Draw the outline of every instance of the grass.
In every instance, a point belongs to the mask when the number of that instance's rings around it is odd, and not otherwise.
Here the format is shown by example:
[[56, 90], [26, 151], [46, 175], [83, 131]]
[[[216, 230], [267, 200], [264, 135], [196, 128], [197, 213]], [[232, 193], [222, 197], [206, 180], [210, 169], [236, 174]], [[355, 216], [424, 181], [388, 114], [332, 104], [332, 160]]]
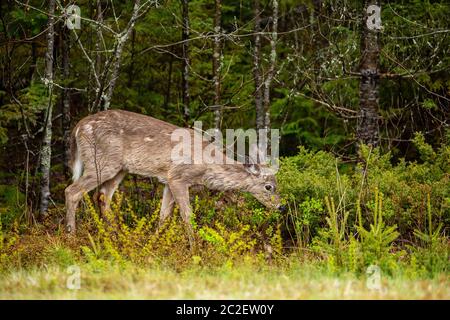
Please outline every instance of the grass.
[[0, 275], [0, 299], [450, 299], [450, 279], [446, 274], [432, 279], [411, 280], [400, 277], [381, 277], [380, 290], [368, 289], [366, 277], [356, 277], [351, 274], [336, 276], [329, 275], [310, 265], [296, 264], [288, 268], [266, 266], [262, 268], [251, 265], [224, 267], [217, 269], [193, 267], [180, 272], [163, 268], [141, 268], [134, 265], [116, 265], [108, 263], [100, 267], [88, 263], [80, 266], [80, 289], [74, 290], [68, 289], [66, 284], [71, 275], [66, 268], [56, 266], [5, 272]]

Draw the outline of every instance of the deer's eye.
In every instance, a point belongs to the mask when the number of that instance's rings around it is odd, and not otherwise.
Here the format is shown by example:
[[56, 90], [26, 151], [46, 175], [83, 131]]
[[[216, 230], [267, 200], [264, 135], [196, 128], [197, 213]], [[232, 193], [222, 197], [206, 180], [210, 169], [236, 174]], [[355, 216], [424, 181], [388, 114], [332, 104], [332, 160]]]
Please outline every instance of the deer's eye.
[[267, 184], [266, 186], [265, 184], [265, 189], [268, 191], [272, 191], [273, 190], [273, 186], [269, 184]]

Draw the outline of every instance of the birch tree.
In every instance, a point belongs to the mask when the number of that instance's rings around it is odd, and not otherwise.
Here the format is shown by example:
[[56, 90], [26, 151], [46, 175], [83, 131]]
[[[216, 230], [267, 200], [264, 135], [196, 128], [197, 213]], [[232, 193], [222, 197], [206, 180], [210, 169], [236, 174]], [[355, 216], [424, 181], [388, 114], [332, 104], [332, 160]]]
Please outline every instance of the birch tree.
[[104, 97], [103, 98], [104, 103], [102, 108], [105, 110], [109, 109], [113, 92], [116, 84], [117, 79], [119, 75], [119, 70], [121, 65], [122, 53], [125, 45], [135, 25], [137, 19], [139, 15], [141, 0], [135, 0], [134, 4], [132, 16], [128, 23], [126, 28], [118, 35], [115, 47], [114, 60], [113, 68], [111, 74], [108, 88]]
[[376, 19], [379, 19], [379, 5], [379, 1], [373, 0], [365, 0], [362, 28], [361, 48], [360, 69], [359, 67], [360, 77], [360, 85], [359, 89], [360, 95], [360, 107], [357, 124], [357, 137], [359, 142], [369, 145], [377, 146], [379, 142], [379, 114], [378, 110], [379, 104], [379, 57], [380, 51], [379, 36], [380, 26]]
[[264, 113], [265, 117], [264, 126], [265, 129], [270, 129], [270, 97], [271, 85], [274, 77], [276, 64], [277, 52], [276, 50], [278, 25], [278, 0], [272, 0], [272, 29], [270, 39], [270, 52], [269, 65], [266, 77], [264, 81]]
[[272, 0], [271, 32], [269, 38], [270, 46], [270, 50], [267, 69], [265, 75], [262, 63], [261, 25], [261, 17], [260, 0], [254, 0], [254, 42], [253, 65], [253, 71], [255, 87], [256, 129], [270, 129], [270, 96], [271, 86], [275, 73], [276, 62], [277, 54], [276, 47], [278, 32], [278, 0]]
[[53, 103], [52, 99], [53, 93], [53, 64], [54, 56], [53, 58], [54, 40], [54, 25], [55, 21], [54, 17], [55, 9], [55, 0], [50, 0], [48, 6], [48, 18], [46, 38], [47, 38], [47, 49], [45, 57], [45, 74], [44, 83], [46, 84], [48, 92], [48, 106], [45, 113], [43, 136], [42, 145], [40, 155], [40, 172], [41, 176], [40, 185], [40, 202], [39, 209], [41, 216], [46, 215], [48, 208], [50, 196], [50, 178], [51, 156], [52, 152], [51, 148], [52, 136], [52, 119]]
[[64, 81], [64, 86], [62, 90], [61, 98], [62, 108], [62, 128], [63, 136], [64, 158], [64, 171], [67, 179], [69, 177], [68, 163], [70, 156], [70, 145], [69, 141], [70, 137], [70, 100], [69, 95], [70, 91], [68, 87], [69, 73], [69, 60], [70, 40], [70, 36], [69, 29], [65, 26], [61, 26], [61, 44], [62, 66], [62, 77]]
[[190, 22], [189, 17], [189, 0], [182, 0], [182, 64], [182, 91], [183, 113], [186, 124], [190, 115], [190, 107], [189, 78], [189, 66], [190, 68], [189, 50]]
[[253, 67], [253, 74], [255, 86], [255, 90], [254, 94], [255, 98], [256, 120], [256, 128], [260, 129], [264, 128], [265, 119], [265, 115], [263, 103], [263, 95], [262, 91], [263, 81], [261, 67], [261, 23], [260, 0], [254, 0], [253, 4], [254, 16], [254, 28], [253, 30], [254, 34]]
[[221, 48], [221, 10], [221, 0], [215, 0], [214, 32], [213, 62], [213, 71], [214, 93], [214, 127], [216, 130], [220, 130], [222, 117], [221, 94], [221, 59], [222, 55]]
[[131, 17], [122, 31], [117, 32], [107, 25], [103, 23], [104, 18], [103, 16], [101, 3], [97, 1], [97, 21], [89, 20], [89, 23], [95, 23], [96, 27], [98, 42], [102, 42], [103, 38], [103, 29], [114, 35], [115, 41], [112, 50], [107, 48], [103, 48], [104, 52], [112, 51], [112, 53], [104, 62], [99, 53], [99, 46], [96, 44], [96, 60], [92, 58], [84, 47], [80, 39], [74, 29], [75, 37], [85, 59], [87, 60], [95, 82], [94, 89], [96, 96], [89, 110], [94, 112], [100, 109], [105, 110], [110, 108], [112, 96], [119, 76], [124, 47], [128, 41], [138, 19], [147, 12], [151, 5], [158, 6], [158, 1], [154, 0], [140, 1], [142, 0], [135, 0]]

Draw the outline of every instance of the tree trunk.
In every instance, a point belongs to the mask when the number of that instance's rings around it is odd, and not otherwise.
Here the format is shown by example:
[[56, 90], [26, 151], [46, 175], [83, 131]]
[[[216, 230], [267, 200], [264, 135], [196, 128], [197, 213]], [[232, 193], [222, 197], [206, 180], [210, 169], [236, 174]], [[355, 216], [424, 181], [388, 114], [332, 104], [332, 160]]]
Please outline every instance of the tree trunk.
[[48, 90], [48, 106], [45, 115], [44, 129], [40, 160], [40, 171], [41, 175], [40, 186], [40, 215], [45, 216], [47, 212], [50, 196], [50, 178], [51, 156], [52, 124], [52, 118], [53, 104], [52, 100], [53, 82], [53, 67], [54, 31], [54, 22], [55, 0], [49, 0], [48, 9], [49, 14], [47, 26], [47, 49], [45, 57], [45, 62], [46, 66], [45, 71], [45, 80]]
[[64, 172], [67, 179], [71, 178], [70, 177], [70, 172], [68, 164], [70, 157], [70, 106], [69, 89], [67, 89], [69, 77], [69, 61], [70, 39], [70, 31], [64, 25], [61, 29], [62, 35], [61, 33], [62, 42], [61, 40], [62, 62], [62, 71], [63, 81], [64, 87], [62, 91], [62, 129], [63, 137], [64, 159]]
[[173, 64], [173, 60], [172, 56], [169, 56], [168, 77], [167, 75], [167, 84], [164, 102], [164, 109], [167, 109], [168, 105], [170, 102], [171, 91], [172, 81], [172, 74]]
[[129, 37], [138, 17], [140, 6], [140, 0], [135, 0], [132, 16], [125, 30], [121, 34], [117, 41], [114, 56], [114, 60], [113, 69], [111, 73], [109, 84], [107, 91], [103, 99], [104, 103], [103, 106], [103, 110], [108, 110], [110, 106], [112, 96], [119, 73], [120, 68], [123, 49]]
[[[97, 75], [101, 74], [103, 66], [103, 58], [102, 49], [105, 49], [100, 46], [103, 42], [103, 36], [101, 24], [103, 24], [103, 13], [102, 0], [97, 0], [96, 19], [98, 23], [96, 27], [97, 39], [95, 42], [95, 52], [96, 50], [95, 59], [95, 71]], [[98, 111], [98, 106], [96, 103], [97, 100], [99, 104], [101, 100], [94, 99], [95, 109], [89, 110], [94, 112]], [[95, 89], [100, 89], [97, 84], [94, 86], [94, 92], [93, 96], [96, 97], [97, 95]]]
[[97, 0], [96, 19], [99, 24], [96, 26], [97, 40], [95, 45], [96, 55], [96, 63], [95, 61], [96, 71], [98, 75], [100, 73], [100, 69], [102, 65], [102, 60], [101, 49], [100, 44], [101, 44], [103, 40], [103, 36], [101, 26], [102, 23], [103, 25], [103, 10], [101, 2], [101, 0]]
[[[89, 107], [89, 112], [95, 113], [100, 109], [100, 105], [103, 97], [106, 84], [105, 84], [107, 77], [107, 72], [110, 65], [112, 58], [108, 59], [104, 59], [104, 54], [103, 56], [102, 50], [106, 50], [106, 48], [100, 46], [104, 43], [104, 39], [101, 26], [104, 22], [103, 13], [102, 0], [97, 0], [96, 10], [96, 14], [95, 18], [97, 23], [96, 26], [96, 34], [95, 49], [96, 53], [95, 57], [94, 68], [90, 70], [90, 75], [95, 72], [95, 85], [93, 88], [93, 94], [94, 98], [92, 103], [88, 103]], [[93, 5], [92, 2], [88, 2], [92, 12]], [[88, 82], [91, 83], [91, 76]], [[88, 94], [90, 94], [91, 90], [88, 90]]]
[[278, 0], [272, 0], [272, 7], [273, 11], [272, 16], [272, 31], [270, 39], [270, 45], [271, 49], [269, 63], [269, 67], [266, 78], [264, 82], [264, 112], [265, 116], [264, 129], [270, 129], [270, 96], [271, 84], [275, 73], [275, 69], [277, 54], [276, 50], [278, 22]]
[[187, 124], [190, 115], [190, 111], [189, 78], [189, 67], [190, 63], [189, 58], [189, 35], [190, 31], [189, 10], [189, 0], [182, 0], [182, 55], [183, 62], [182, 71], [182, 96], [184, 112], [184, 119]]
[[29, 70], [29, 82], [31, 83], [35, 77], [35, 72], [37, 64], [37, 48], [36, 43], [37, 42], [33, 41], [31, 43], [31, 62]]
[[260, 0], [254, 0], [254, 41], [253, 64], [253, 73], [255, 85], [255, 94], [256, 124], [257, 129], [263, 129], [265, 124], [265, 115], [263, 101], [263, 82], [261, 68], [261, 28], [260, 5]]
[[220, 103], [221, 97], [221, 59], [222, 55], [221, 48], [221, 0], [215, 0], [214, 32], [213, 64], [213, 71], [214, 93], [214, 127], [216, 130], [220, 130], [221, 124], [222, 112], [222, 108]]
[[360, 72], [361, 76], [360, 85], [360, 108], [357, 126], [357, 133], [358, 145], [362, 143], [376, 147], [379, 143], [379, 121], [380, 117], [378, 112], [379, 102], [379, 72], [378, 68], [380, 47], [379, 40], [379, 30], [367, 27], [367, 20], [371, 18], [367, 13], [367, 9], [369, 5], [379, 5], [379, 1], [371, 0], [365, 0], [363, 20], [361, 46]]
[[128, 73], [128, 85], [127, 83], [128, 88], [131, 88], [133, 83], [134, 73], [134, 67], [135, 53], [135, 49], [136, 33], [135, 29], [132, 30], [131, 39], [131, 52], [130, 63]]

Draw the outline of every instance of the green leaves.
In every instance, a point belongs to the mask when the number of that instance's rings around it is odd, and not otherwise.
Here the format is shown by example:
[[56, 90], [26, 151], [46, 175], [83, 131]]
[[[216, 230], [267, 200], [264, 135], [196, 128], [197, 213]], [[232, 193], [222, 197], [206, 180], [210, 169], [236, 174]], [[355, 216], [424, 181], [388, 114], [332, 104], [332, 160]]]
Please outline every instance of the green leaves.
[[413, 142], [415, 147], [418, 149], [420, 156], [423, 161], [428, 162], [432, 161], [436, 158], [436, 154], [433, 149], [431, 145], [427, 144], [425, 141], [424, 135], [420, 132], [416, 132], [414, 136]]
[[8, 36], [14, 38], [23, 36], [23, 32], [25, 31], [28, 37], [34, 36], [39, 34], [47, 23], [47, 15], [41, 12], [34, 10], [26, 10], [23, 6], [18, 6], [9, 12], [9, 18], [13, 23], [9, 26], [8, 31]]
[[[20, 129], [24, 130], [22, 120], [23, 120], [32, 125], [36, 125], [39, 114], [48, 107], [48, 102], [47, 88], [42, 82], [36, 81], [32, 81], [30, 85], [19, 92], [17, 97], [18, 103], [14, 99], [8, 104], [4, 104], [1, 108], [2, 110], [0, 114], [0, 145], [6, 143], [8, 140], [8, 136], [5, 127], [16, 121]], [[56, 95], [52, 98], [56, 99]]]
[[383, 220], [383, 196], [376, 187], [375, 192], [375, 205], [373, 212], [372, 222], [368, 228], [363, 227], [363, 224], [359, 206], [359, 202], [357, 203], [359, 215], [359, 224], [357, 228], [359, 234], [366, 265], [377, 264], [382, 264], [384, 259], [389, 256], [392, 250], [392, 243], [400, 236], [396, 225], [390, 226], [386, 226]]

